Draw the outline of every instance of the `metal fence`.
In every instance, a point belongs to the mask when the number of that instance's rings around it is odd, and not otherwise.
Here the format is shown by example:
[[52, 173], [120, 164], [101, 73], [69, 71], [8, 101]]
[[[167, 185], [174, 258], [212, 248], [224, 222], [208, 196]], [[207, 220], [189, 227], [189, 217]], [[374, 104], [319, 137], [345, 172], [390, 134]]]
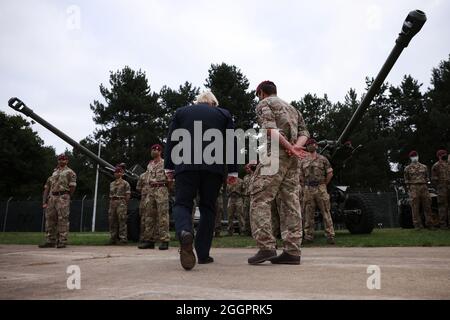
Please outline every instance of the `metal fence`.
[[[41, 201], [15, 201], [13, 197], [4, 201], [0, 201], [0, 211], [1, 231], [6, 232], [42, 232], [45, 228], [44, 212]], [[385, 193], [369, 193], [364, 195], [369, 196], [375, 211], [375, 228], [395, 228], [399, 227], [396, 193], [391, 192]], [[90, 232], [92, 228], [93, 204], [93, 199], [88, 199], [84, 198], [71, 201], [70, 219], [70, 232]], [[95, 231], [108, 231], [108, 209], [109, 201], [104, 195], [97, 200], [97, 211], [95, 225]], [[139, 204], [138, 200], [131, 199], [129, 209], [133, 210], [138, 208]], [[345, 229], [345, 225], [337, 225], [336, 229]]]

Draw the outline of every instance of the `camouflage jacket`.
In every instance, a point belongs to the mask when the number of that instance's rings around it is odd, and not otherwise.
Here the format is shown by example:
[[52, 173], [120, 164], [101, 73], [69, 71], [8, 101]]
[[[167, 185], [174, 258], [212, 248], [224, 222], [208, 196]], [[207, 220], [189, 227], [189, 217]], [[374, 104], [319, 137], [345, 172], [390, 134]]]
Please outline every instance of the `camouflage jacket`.
[[243, 180], [239, 178], [238, 178], [236, 183], [234, 184], [227, 185], [227, 192], [228, 196], [239, 196], [243, 195], [244, 191], [243, 184]]
[[76, 175], [73, 170], [66, 166], [67, 167], [61, 168], [56, 168], [51, 176], [47, 180], [45, 186], [51, 193], [62, 192], [69, 192], [71, 187], [76, 187]]
[[429, 177], [428, 170], [427, 166], [420, 163], [413, 163], [411, 164], [405, 168], [404, 175], [405, 183], [408, 184], [427, 184], [429, 181]]
[[438, 162], [433, 165], [431, 172], [431, 179], [434, 185], [443, 185], [445, 184], [450, 185], [450, 163], [446, 162]]
[[150, 190], [150, 185], [149, 183], [150, 179], [149, 177], [150, 173], [151, 172], [147, 171], [140, 176], [136, 186], [136, 190], [141, 193], [142, 196], [149, 194]]
[[252, 174], [247, 174], [243, 179], [243, 195], [246, 196], [250, 196], [251, 188], [251, 182]]
[[168, 179], [165, 173], [164, 166], [164, 160], [161, 159], [159, 162], [151, 161], [148, 165], [146, 174], [148, 174], [147, 179], [148, 179], [148, 183], [167, 183]]
[[330, 172], [333, 172], [331, 165], [327, 158], [317, 153], [317, 157], [310, 156], [300, 161], [299, 165], [300, 167], [300, 181], [306, 185], [312, 185], [325, 184], [327, 176]]
[[131, 192], [130, 184], [126, 181], [122, 179], [117, 179], [111, 183], [110, 186], [110, 198], [115, 197], [124, 198], [128, 195], [132, 193]]
[[311, 137], [306, 127], [305, 122], [300, 112], [291, 105], [276, 96], [271, 96], [261, 101], [260, 101], [256, 108], [257, 121], [262, 129], [279, 129], [281, 134], [292, 144], [296, 143], [299, 137], [302, 136]]

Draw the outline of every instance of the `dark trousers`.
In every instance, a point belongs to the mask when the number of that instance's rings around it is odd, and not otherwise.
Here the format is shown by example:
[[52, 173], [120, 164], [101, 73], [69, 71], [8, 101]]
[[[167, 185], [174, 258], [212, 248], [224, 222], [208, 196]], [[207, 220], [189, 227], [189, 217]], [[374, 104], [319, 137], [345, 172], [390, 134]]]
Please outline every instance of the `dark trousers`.
[[200, 220], [198, 229], [195, 238], [195, 249], [199, 259], [206, 259], [209, 255], [214, 233], [216, 209], [216, 203], [220, 188], [223, 182], [223, 176], [219, 174], [213, 173], [206, 171], [188, 171], [176, 175], [176, 179], [175, 202], [172, 210], [175, 223], [176, 232], [179, 238], [182, 231], [193, 232], [192, 218], [193, 200], [199, 193], [200, 200], [199, 204], [200, 214]]

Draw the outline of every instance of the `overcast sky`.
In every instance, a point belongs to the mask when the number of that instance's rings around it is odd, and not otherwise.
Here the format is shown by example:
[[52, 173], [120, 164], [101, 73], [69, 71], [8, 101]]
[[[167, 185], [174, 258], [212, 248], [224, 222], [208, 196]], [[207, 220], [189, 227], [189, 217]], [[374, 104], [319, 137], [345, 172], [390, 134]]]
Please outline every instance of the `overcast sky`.
[[[355, 88], [359, 95], [364, 91], [364, 76], [375, 76], [390, 52], [407, 13], [416, 8], [426, 12], [429, 21], [403, 54], [388, 78], [389, 83], [398, 85], [405, 74], [410, 74], [424, 84], [424, 89], [430, 86], [431, 69], [450, 55], [450, 0], [379, 0], [304, 1], [290, 0], [272, 1], [262, 0], [192, 1], [170, 0], [87, 1], [1, 0], [0, 5], [0, 110], [15, 114], [6, 104], [10, 97], [17, 96], [37, 113], [78, 141], [92, 133], [95, 128], [89, 104], [96, 99], [100, 99], [99, 83], [108, 84], [109, 71], [121, 69], [125, 66], [144, 70], [149, 78], [152, 90], [158, 92], [164, 84], [174, 88], [187, 81], [203, 88], [209, 64], [224, 62], [238, 66], [248, 78], [253, 89], [260, 81], [269, 79], [277, 83], [280, 97], [290, 101], [299, 99], [308, 92], [322, 96], [325, 92], [333, 102], [342, 101], [349, 88]], [[61, 153], [68, 145], [36, 123], [33, 127], [48, 145], [54, 146]]]

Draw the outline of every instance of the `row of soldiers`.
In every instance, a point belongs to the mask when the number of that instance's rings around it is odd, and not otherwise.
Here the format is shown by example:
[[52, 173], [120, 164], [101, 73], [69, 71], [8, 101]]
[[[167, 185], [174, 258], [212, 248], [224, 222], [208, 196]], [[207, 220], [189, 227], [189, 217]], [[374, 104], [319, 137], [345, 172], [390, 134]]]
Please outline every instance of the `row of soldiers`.
[[[425, 223], [426, 227], [433, 230], [439, 227], [443, 229], [449, 229], [450, 178], [450, 166], [447, 150], [440, 150], [436, 153], [439, 161], [432, 166], [430, 179], [427, 166], [420, 163], [418, 154], [415, 150], [409, 154], [411, 163], [405, 170], [404, 177], [410, 195], [414, 227], [419, 230], [424, 227], [421, 219], [420, 208], [424, 209]], [[161, 145], [154, 145], [151, 149], [152, 160], [149, 164], [145, 173], [140, 176], [136, 189], [141, 195], [139, 210], [141, 219], [140, 249], [154, 249], [156, 241], [160, 243], [159, 250], [165, 250], [169, 248], [170, 235], [169, 230], [169, 193], [173, 187], [165, 173]], [[327, 158], [317, 153], [318, 145], [314, 139], [309, 139], [305, 146], [310, 155], [299, 161], [300, 192], [299, 197], [303, 216], [304, 236], [305, 243], [314, 241], [315, 215], [317, 207], [322, 215], [328, 244], [335, 244], [335, 234], [330, 209], [330, 197], [326, 189], [333, 176], [333, 170]], [[65, 154], [58, 156], [58, 166], [44, 184], [43, 207], [46, 212], [46, 242], [39, 247], [43, 248], [54, 247], [61, 248], [66, 247], [69, 228], [70, 199], [76, 189], [76, 173], [68, 167], [68, 158]], [[250, 198], [255, 167], [254, 163], [245, 166], [246, 176], [235, 183], [227, 186], [228, 235], [234, 235], [234, 219], [238, 220], [239, 233], [243, 235], [251, 235], [250, 210]], [[123, 179], [125, 168], [119, 165], [114, 172], [115, 180], [110, 185], [109, 225], [111, 245], [127, 243], [127, 211], [131, 193], [130, 184]], [[223, 189], [217, 200], [216, 228], [215, 235], [220, 236], [223, 214]], [[428, 188], [430, 180], [437, 190], [438, 197], [439, 215], [432, 214], [431, 206], [431, 198]], [[272, 207], [272, 229], [275, 236], [279, 235], [280, 229], [277, 205], [274, 200]]]
[[[161, 145], [153, 145], [151, 149], [152, 160], [148, 165], [146, 172], [140, 176], [136, 188], [141, 196], [139, 208], [140, 216], [140, 249], [154, 249], [156, 241], [160, 243], [159, 250], [165, 250], [169, 248], [170, 235], [169, 230], [169, 193], [173, 188], [165, 174]], [[65, 154], [58, 156], [58, 165], [44, 187], [43, 203], [46, 210], [46, 242], [39, 246], [43, 248], [56, 247], [62, 248], [66, 246], [69, 223], [70, 199], [76, 188], [76, 173], [68, 167], [68, 158]], [[303, 160], [305, 168], [300, 183], [305, 186], [305, 200], [302, 206], [306, 211], [305, 235], [307, 240], [312, 241], [314, 228], [314, 214], [317, 206], [321, 209], [329, 238], [334, 238], [333, 226], [329, 209], [329, 197], [326, 191], [326, 186], [318, 181], [328, 182], [327, 174], [331, 169], [327, 159], [319, 155], [307, 161]], [[123, 165], [119, 165], [115, 168], [114, 175], [115, 179], [110, 185], [108, 219], [109, 217], [110, 245], [123, 244], [128, 243], [127, 234], [127, 214], [131, 191], [130, 183], [123, 179], [125, 169]], [[238, 220], [239, 234], [251, 236], [250, 217], [250, 203], [251, 181], [256, 165], [249, 164], [245, 166], [246, 176], [226, 188], [227, 197], [228, 227], [228, 233], [231, 237], [234, 233], [234, 221]], [[217, 200], [216, 228], [215, 235], [220, 236], [224, 214], [223, 197], [222, 191]], [[278, 234], [280, 229], [279, 222], [279, 217], [274, 201], [272, 216], [274, 234]], [[312, 139], [309, 147], [316, 150], [317, 146]]]
[[[405, 184], [407, 185], [411, 203], [412, 215], [413, 222], [415, 229], [420, 230], [425, 228], [421, 218], [420, 209], [423, 208], [425, 219], [425, 225], [429, 230], [434, 230], [440, 227], [441, 229], [448, 230], [450, 226], [449, 215], [450, 191], [450, 164], [448, 160], [448, 150], [439, 150], [437, 153], [438, 162], [433, 165], [431, 171], [431, 180], [430, 178], [429, 171], [427, 166], [419, 162], [419, 155], [417, 151], [411, 151], [409, 155], [411, 164], [405, 168], [404, 175]], [[430, 180], [433, 186], [436, 188], [438, 200], [438, 216], [433, 212], [431, 206], [431, 197], [428, 186]]]

